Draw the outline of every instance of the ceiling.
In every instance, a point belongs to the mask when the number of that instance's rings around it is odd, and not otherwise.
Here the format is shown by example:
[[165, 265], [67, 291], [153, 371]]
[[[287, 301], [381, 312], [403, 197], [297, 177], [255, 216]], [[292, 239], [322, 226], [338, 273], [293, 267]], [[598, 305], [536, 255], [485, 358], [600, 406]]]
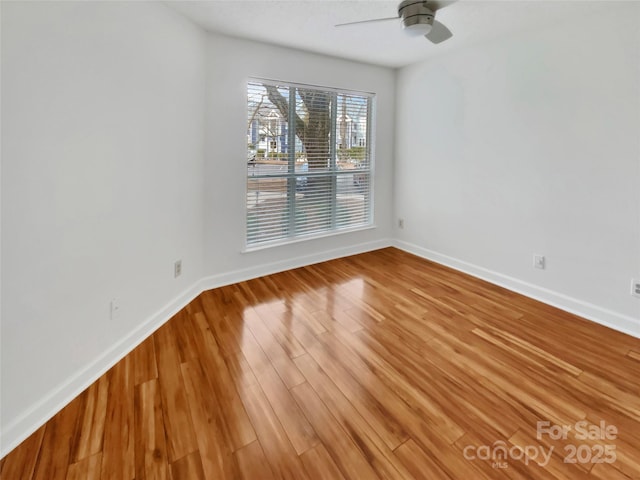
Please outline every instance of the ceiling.
[[384, 0], [239, 0], [175, 1], [164, 2], [169, 6], [208, 31], [389, 67], [401, 67], [452, 50], [518, 31], [535, 29], [614, 6], [611, 1], [584, 1], [504, 0], [500, 1], [474, 0], [461, 0], [437, 12], [436, 18], [449, 27], [455, 36], [441, 44], [435, 46], [422, 37], [410, 37], [405, 35], [398, 20], [336, 28], [334, 24], [377, 18], [397, 16], [397, 2]]

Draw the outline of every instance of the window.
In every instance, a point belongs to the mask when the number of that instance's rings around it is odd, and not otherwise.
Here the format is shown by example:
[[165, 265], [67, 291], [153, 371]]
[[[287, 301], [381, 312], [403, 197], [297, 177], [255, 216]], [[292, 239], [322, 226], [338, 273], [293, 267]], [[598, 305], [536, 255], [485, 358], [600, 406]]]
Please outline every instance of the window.
[[249, 248], [265, 245], [285, 243], [295, 239], [365, 227], [372, 225], [372, 193], [371, 120], [373, 95], [263, 80], [250, 80], [247, 90], [247, 153], [246, 241]]

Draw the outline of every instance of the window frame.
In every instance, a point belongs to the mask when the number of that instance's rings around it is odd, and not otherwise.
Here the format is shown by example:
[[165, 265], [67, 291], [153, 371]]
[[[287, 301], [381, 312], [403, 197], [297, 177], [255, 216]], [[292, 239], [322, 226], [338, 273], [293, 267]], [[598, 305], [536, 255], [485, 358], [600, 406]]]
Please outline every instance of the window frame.
[[[280, 246], [376, 228], [375, 219], [374, 196], [375, 188], [375, 147], [376, 97], [375, 93], [324, 86], [254, 77], [249, 77], [245, 83], [245, 96], [248, 92], [251, 84], [259, 84], [290, 88], [315, 89], [332, 94], [334, 100], [339, 94], [367, 98], [367, 117], [365, 155], [368, 160], [368, 169], [356, 171], [361, 174], [368, 174], [369, 177], [366, 208], [365, 213], [367, 221], [363, 224], [339, 228], [333, 223], [329, 229], [308, 233], [296, 233], [271, 240], [249, 243], [249, 230], [248, 226], [249, 208], [247, 201], [249, 190], [249, 182], [250, 176], [245, 165], [244, 170], [244, 244], [242, 252], [250, 252]], [[336, 140], [338, 111], [336, 107], [331, 112], [330, 167], [330, 171], [317, 173], [318, 176], [331, 175], [331, 192], [332, 211], [336, 211], [337, 191], [336, 184], [338, 176], [350, 173], [340, 173], [336, 167], [337, 155]], [[288, 196], [296, 194], [296, 179], [300, 174], [295, 172], [295, 147], [287, 159], [289, 168], [293, 159], [293, 172], [288, 169], [287, 173], [270, 177], [287, 179]], [[295, 128], [290, 128], [292, 118], [295, 113], [295, 108], [290, 108], [287, 126], [288, 145], [295, 145]], [[295, 216], [289, 212], [290, 225], [295, 224]], [[289, 210], [292, 205], [291, 200], [287, 200]], [[305, 177], [314, 175], [305, 172]]]

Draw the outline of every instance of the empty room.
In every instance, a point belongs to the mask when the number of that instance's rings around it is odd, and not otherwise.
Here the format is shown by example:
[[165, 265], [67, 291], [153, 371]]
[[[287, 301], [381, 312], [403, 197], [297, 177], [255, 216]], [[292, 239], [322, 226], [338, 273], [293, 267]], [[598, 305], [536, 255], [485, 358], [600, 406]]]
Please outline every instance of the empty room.
[[271, 480], [640, 479], [640, 1], [447, 0], [1, 1], [0, 477], [4, 480]]

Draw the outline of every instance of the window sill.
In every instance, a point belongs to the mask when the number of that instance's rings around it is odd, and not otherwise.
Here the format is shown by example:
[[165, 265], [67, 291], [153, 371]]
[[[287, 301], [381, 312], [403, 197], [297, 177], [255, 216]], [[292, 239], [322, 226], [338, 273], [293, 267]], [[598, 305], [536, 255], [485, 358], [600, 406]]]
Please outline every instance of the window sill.
[[304, 235], [304, 236], [282, 239], [271, 242], [253, 246], [248, 246], [241, 250], [241, 253], [251, 253], [257, 251], [303, 242], [313, 240], [341, 235], [351, 233], [376, 229], [378, 227], [374, 224], [364, 226], [347, 229], [330, 231], [331, 232], [324, 232], [317, 234]]

